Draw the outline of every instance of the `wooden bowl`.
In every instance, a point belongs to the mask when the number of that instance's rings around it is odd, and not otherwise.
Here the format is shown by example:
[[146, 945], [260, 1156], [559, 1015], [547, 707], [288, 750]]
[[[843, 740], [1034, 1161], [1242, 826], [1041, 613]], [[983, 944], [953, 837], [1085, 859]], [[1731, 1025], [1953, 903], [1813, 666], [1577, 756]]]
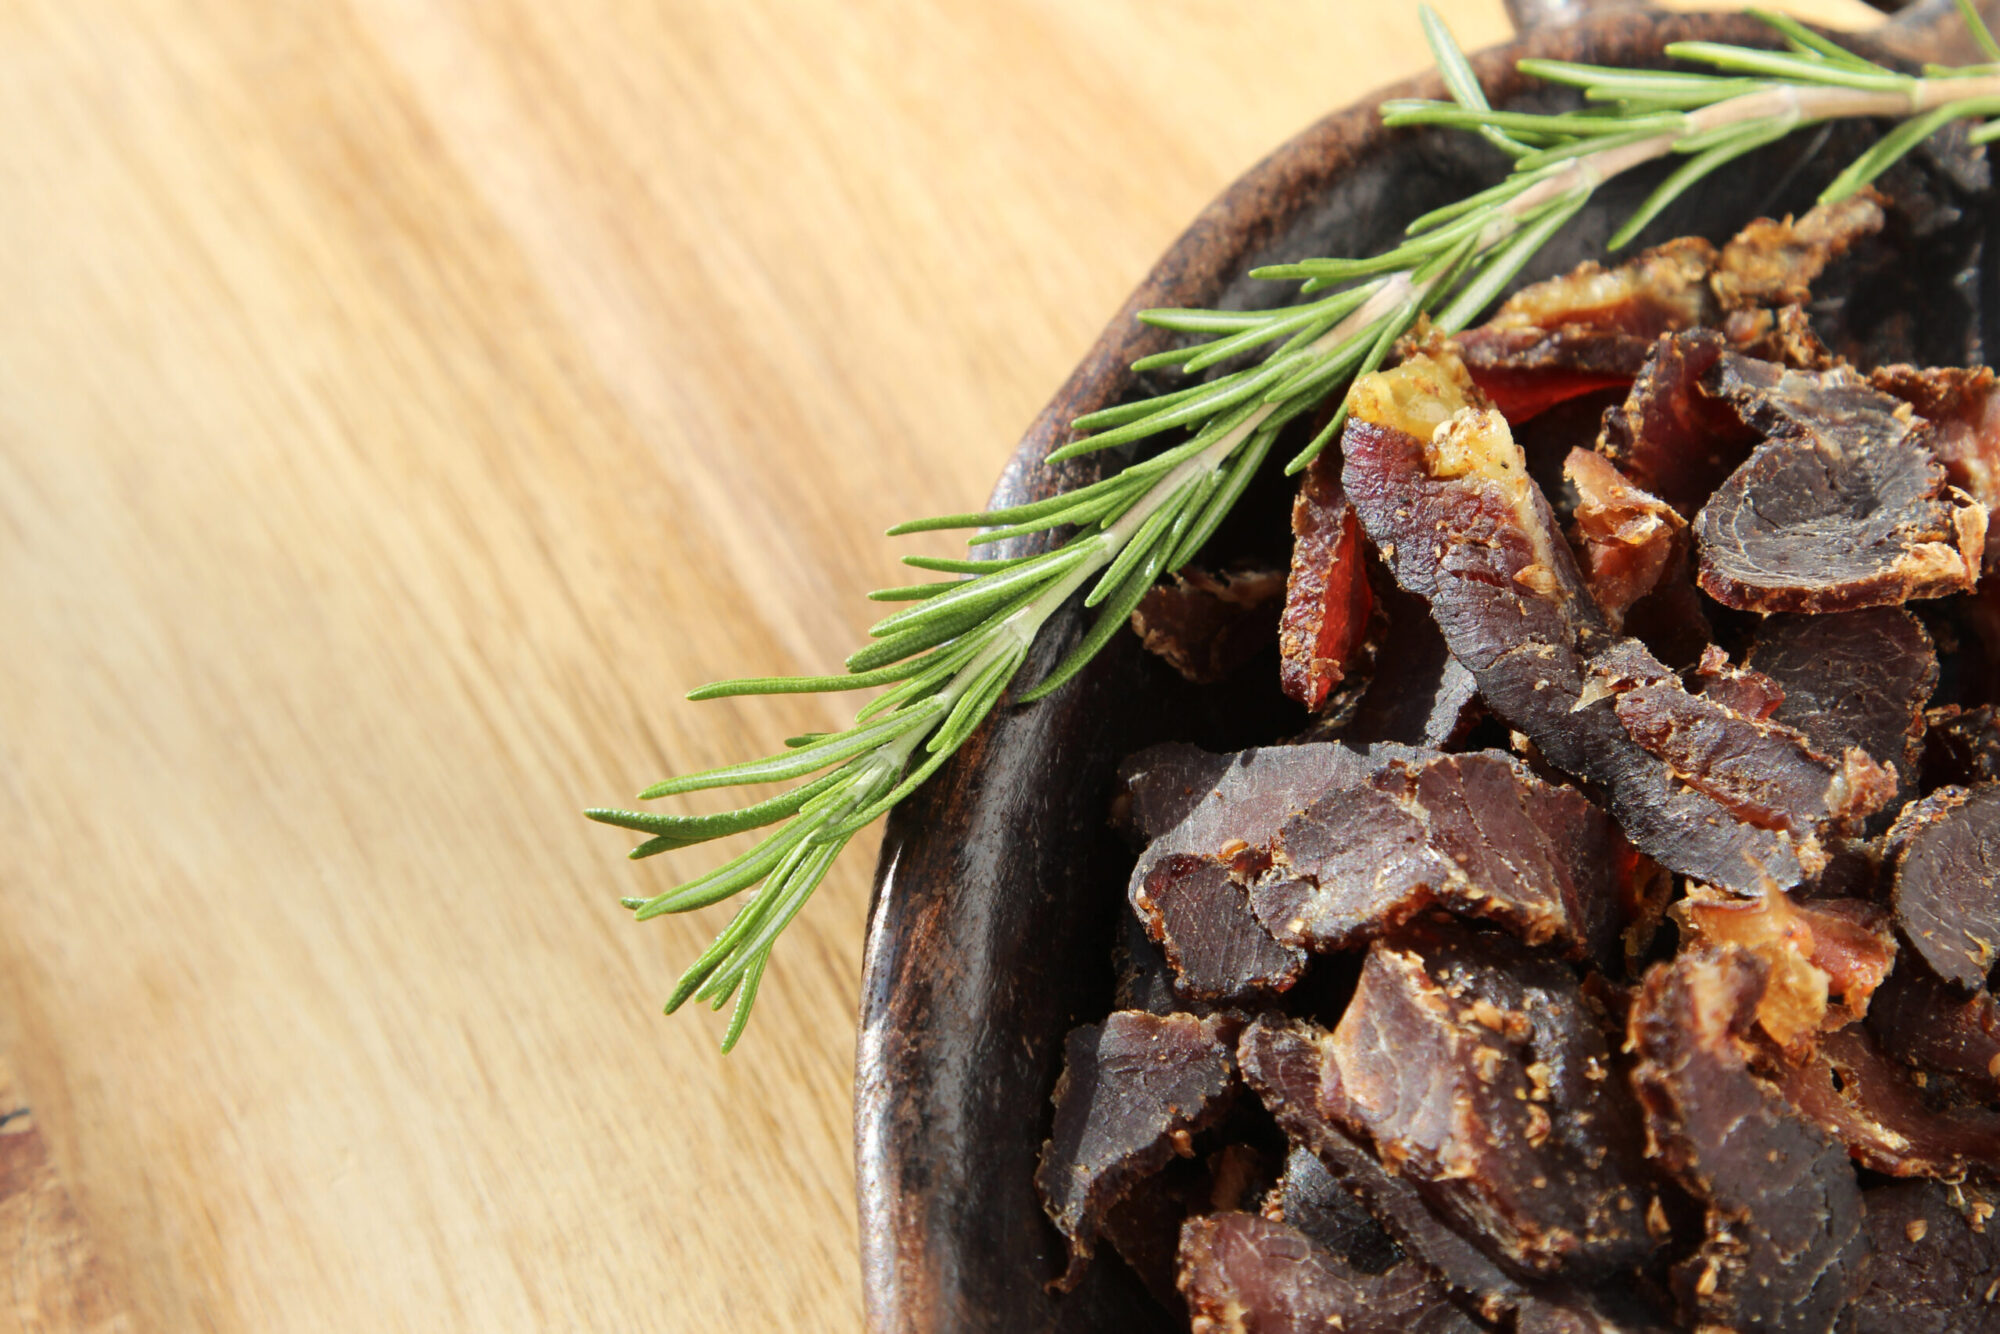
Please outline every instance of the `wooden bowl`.
[[[1045, 1287], [1062, 1270], [1062, 1240], [1045, 1218], [1031, 1182], [1068, 1029], [1111, 1008], [1111, 948], [1132, 856], [1106, 828], [1110, 781], [1121, 756], [1169, 737], [1225, 749], [1277, 738], [1304, 725], [1254, 665], [1235, 685], [1198, 690], [1182, 685], [1124, 635], [1062, 691], [1036, 706], [1003, 709], [938, 775], [893, 814], [883, 843], [867, 945], [856, 1085], [856, 1142], [862, 1259], [870, 1325], [881, 1332], [1186, 1328], [1154, 1303], [1106, 1246], [1082, 1286], [1065, 1296]], [[1167, 253], [1020, 442], [993, 495], [994, 505], [1021, 503], [1094, 478], [1124, 458], [1044, 466], [1074, 417], [1150, 391], [1127, 365], [1167, 343], [1132, 317], [1147, 306], [1265, 306], [1292, 290], [1245, 277], [1256, 264], [1314, 255], [1366, 255], [1389, 244], [1410, 218], [1499, 179], [1506, 160], [1469, 133], [1384, 131], [1374, 110], [1382, 96], [1444, 96], [1434, 76], [1388, 89], [1317, 123], [1254, 168], [1203, 212]], [[1770, 46], [1770, 32], [1747, 18], [1620, 9], [1533, 31], [1473, 62], [1495, 105], [1552, 106], [1564, 97], [1515, 73], [1516, 59], [1536, 56], [1619, 65], [1664, 65], [1664, 45], [1693, 38]], [[1757, 215], [1803, 208], [1869, 134], [1867, 127], [1836, 127], [1819, 155], [1808, 157], [1809, 136], [1794, 136], [1684, 198], [1642, 240], [1696, 232], [1723, 236]], [[1523, 278], [1565, 270], [1600, 245], [1658, 177], [1659, 172], [1612, 182]], [[1051, 622], [1025, 680], [1048, 668], [1088, 625], [1074, 607]], [[1283, 528], [1287, 488], [1276, 487], [1238, 529]]]

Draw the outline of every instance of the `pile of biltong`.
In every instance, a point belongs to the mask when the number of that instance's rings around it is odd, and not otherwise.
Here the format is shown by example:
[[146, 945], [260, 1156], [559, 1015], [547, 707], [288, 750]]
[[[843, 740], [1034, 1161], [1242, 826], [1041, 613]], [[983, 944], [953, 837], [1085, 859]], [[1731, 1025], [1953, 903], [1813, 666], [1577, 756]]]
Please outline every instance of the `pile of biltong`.
[[2000, 384], [1989, 370], [1883, 365], [1827, 347], [1807, 317], [1810, 283], [1884, 225], [1883, 200], [1869, 193], [1797, 220], [1759, 221], [1723, 248], [1688, 239], [1522, 290], [1487, 324], [1448, 340], [1422, 329], [1352, 391], [1344, 435], [1304, 473], [1281, 617], [1275, 583], [1196, 575], [1156, 591], [1144, 614], [1147, 643], [1193, 676], [1223, 677], [1257, 635], [1279, 636], [1285, 690], [1317, 716], [1299, 739], [1229, 756], [1166, 744], [1127, 759], [1112, 817], [1136, 846], [1116, 1013], [1072, 1031], [1036, 1184], [1071, 1257], [1064, 1286], [1112, 1250], [1197, 1331], [1951, 1331], [2000, 1330], [2000, 721], [2000, 585], [1985, 554], [1986, 516], [2000, 501]]

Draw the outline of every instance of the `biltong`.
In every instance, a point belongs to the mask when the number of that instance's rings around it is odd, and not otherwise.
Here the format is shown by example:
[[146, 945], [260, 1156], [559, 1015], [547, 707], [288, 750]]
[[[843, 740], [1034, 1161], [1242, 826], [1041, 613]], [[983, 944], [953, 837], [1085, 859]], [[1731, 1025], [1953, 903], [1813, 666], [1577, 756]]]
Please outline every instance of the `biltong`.
[[1294, 545], [1280, 625], [1280, 682], [1284, 692], [1310, 710], [1318, 710], [1352, 669], [1367, 638], [1374, 601], [1366, 569], [1360, 524], [1340, 487], [1337, 457], [1322, 453], [1305, 470], [1291, 516]]
[[1766, 438], [1716, 490], [1694, 521], [1701, 588], [1724, 605], [1758, 612], [1827, 612], [1893, 604], [1970, 589], [1978, 579], [1987, 518], [1984, 506], [1950, 487], [1929, 446], [1930, 429], [1905, 404], [1879, 392], [1846, 367], [1812, 374], [1725, 352], [1710, 375], [1711, 386]]
[[1888, 837], [1896, 849], [1893, 897], [1897, 922], [1907, 942], [1938, 977], [1967, 995], [1984, 986], [2000, 952], [2000, 785], [1989, 784], [1971, 788], [1945, 788], [1904, 809]]

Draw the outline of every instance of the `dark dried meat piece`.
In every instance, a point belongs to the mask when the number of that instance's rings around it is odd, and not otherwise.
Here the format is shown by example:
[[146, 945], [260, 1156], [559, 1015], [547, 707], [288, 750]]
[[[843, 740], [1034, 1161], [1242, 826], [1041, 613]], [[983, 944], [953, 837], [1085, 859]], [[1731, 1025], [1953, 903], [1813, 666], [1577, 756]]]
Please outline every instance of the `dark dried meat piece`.
[[1472, 1334], [1478, 1328], [1449, 1302], [1443, 1288], [1417, 1265], [1405, 1263], [1377, 1275], [1360, 1272], [1314, 1244], [1303, 1232], [1286, 1224], [1250, 1213], [1224, 1212], [1187, 1220], [1182, 1232], [1179, 1282], [1196, 1330], [1204, 1334], [1315, 1334], [1334, 1329], [1346, 1334], [1458, 1334]]
[[1906, 790], [1914, 782], [1925, 729], [1924, 707], [1936, 687], [1939, 673], [1936, 649], [1920, 621], [1904, 609], [1887, 607], [1813, 616], [1776, 614], [1760, 624], [1747, 662], [1782, 686], [1784, 697], [1773, 718], [1797, 729], [1821, 752], [1833, 756], [1854, 745], [1882, 764], [1893, 764]]
[[1589, 589], [1613, 629], [1621, 628], [1627, 608], [1655, 589], [1678, 558], [1684, 558], [1686, 521], [1666, 503], [1630, 483], [1602, 456], [1584, 449], [1572, 449], [1564, 464], [1564, 474], [1580, 497], [1573, 516], [1573, 540], [1581, 554]]
[[1180, 809], [1182, 818], [1153, 837], [1141, 855], [1128, 884], [1128, 896], [1136, 895], [1155, 862], [1175, 853], [1227, 859], [1246, 848], [1266, 848], [1285, 821], [1330, 790], [1358, 786], [1391, 754], [1408, 753], [1397, 747], [1378, 747], [1365, 752], [1332, 742], [1255, 748], [1227, 757], [1205, 793], [1189, 803], [1185, 792], [1214, 770], [1182, 750], [1162, 755], [1159, 779], [1146, 778], [1146, 796], [1134, 806], [1162, 816]]
[[1718, 487], [1695, 520], [1700, 587], [1719, 602], [1744, 610], [1829, 612], [1901, 603], [1970, 589], [1979, 575], [1987, 516], [1983, 506], [1947, 486], [1944, 470], [1929, 451], [1929, 429], [1908, 408], [1843, 367], [1821, 373], [1792, 370], [1725, 352], [1710, 376], [1712, 387], [1768, 438]]
[[1861, 1029], [1846, 1029], [1827, 1034], [1809, 1060], [1777, 1071], [1778, 1084], [1793, 1107], [1846, 1146], [1853, 1159], [1871, 1170], [1895, 1176], [1963, 1177], [1969, 1168], [2000, 1169], [2000, 1114], [1974, 1107], [1935, 1108], [1926, 1103], [1907, 1070], [1890, 1063]]
[[1732, 949], [1685, 954], [1648, 972], [1629, 1018], [1630, 1045], [1639, 1055], [1633, 1081], [1647, 1117], [1650, 1145], [1663, 1164], [1706, 1208], [1706, 1237], [1694, 1255], [1675, 1270], [1675, 1286], [1687, 1319], [1701, 1326], [1823, 1334], [1833, 1328], [1866, 1256], [1860, 1191], [1844, 1147], [1801, 1119], [1751, 1071], [1745, 1039], [1765, 977], [1765, 966], [1747, 951]]
[[1174, 975], [1160, 946], [1151, 939], [1144, 924], [1134, 914], [1121, 914], [1118, 940], [1112, 949], [1116, 984], [1113, 1007], [1118, 1010], [1137, 1010], [1162, 1016], [1190, 1009], [1174, 989]]
[[1490, 752], [1388, 761], [1365, 787], [1332, 790], [1285, 824], [1272, 846], [1270, 869], [1253, 884], [1251, 902], [1260, 920], [1281, 940], [1323, 951], [1353, 947], [1433, 905], [1501, 923], [1534, 945], [1555, 941], [1610, 968], [1619, 962], [1619, 935], [1642, 906], [1651, 878], [1612, 821], [1576, 790], [1546, 784], [1511, 756]]
[[1141, 1180], [1192, 1150], [1191, 1135], [1219, 1121], [1227, 1111], [1236, 1086], [1231, 1023], [1223, 1018], [1115, 1012], [1101, 1025], [1085, 1025], [1071, 1031], [1065, 1043], [1065, 1068], [1054, 1092], [1055, 1114], [1051, 1138], [1044, 1143], [1035, 1179], [1046, 1212], [1070, 1242], [1070, 1262], [1062, 1284], [1071, 1285], [1082, 1275], [1107, 1212]]
[[1746, 456], [1758, 437], [1726, 402], [1712, 395], [1702, 382], [1729, 346], [1728, 340], [1714, 330], [1699, 329], [1662, 336], [1651, 349], [1623, 405], [1606, 411], [1596, 448], [1636, 485], [1674, 506], [1684, 517], [1693, 517], [1714, 490]]
[[1650, 1311], [1625, 1309], [1639, 1304], [1630, 1300], [1630, 1294], [1612, 1288], [1594, 1292], [1562, 1292], [1538, 1295], [1521, 1304], [1515, 1318], [1514, 1334], [1665, 1334], [1669, 1327]]
[[1140, 849], [1182, 822], [1208, 796], [1239, 759], [1233, 754], [1216, 754], [1186, 743], [1170, 742], [1149, 747], [1124, 759], [1118, 771], [1118, 792], [1113, 804], [1112, 824]]
[[1219, 683], [1256, 656], [1272, 638], [1285, 589], [1283, 573], [1272, 569], [1248, 568], [1213, 573], [1190, 566], [1148, 590], [1132, 614], [1132, 627], [1147, 650], [1161, 657], [1185, 679], [1200, 684]]
[[1635, 641], [1627, 639], [1591, 663], [1592, 687], [1610, 696], [1616, 716], [1634, 742], [1669, 766], [1677, 781], [1715, 800], [1749, 825], [1789, 833], [1806, 868], [1815, 872], [1825, 863], [1818, 836], [1855, 827], [1895, 796], [1895, 777], [1855, 746], [1830, 757], [1812, 748], [1797, 730], [1774, 720], [1758, 720], [1735, 712], [1708, 695], [1690, 695], [1679, 679]]
[[1253, 914], [1244, 888], [1231, 878], [1228, 867], [1214, 858], [1178, 853], [1155, 860], [1131, 898], [1150, 938], [1161, 946], [1176, 975], [1176, 991], [1188, 999], [1210, 1002], [1244, 1000], [1259, 992], [1278, 993], [1290, 989], [1307, 965], [1304, 949], [1278, 943]]
[[1487, 1318], [1497, 1318], [1526, 1295], [1523, 1285], [1436, 1215], [1408, 1179], [1387, 1172], [1373, 1154], [1336, 1124], [1323, 1096], [1329, 1076], [1336, 1082], [1332, 1092], [1338, 1097], [1338, 1073], [1327, 1052], [1333, 1035], [1309, 1023], [1266, 1017], [1255, 1021], [1240, 1037], [1238, 1052], [1243, 1075], [1292, 1142], [1314, 1153], [1333, 1175], [1357, 1195], [1408, 1255], [1436, 1274], [1453, 1289], [1474, 1299]]
[[[1872, 386], [1907, 402], [1932, 426], [1930, 444], [1952, 484], [1961, 488], [1990, 509], [2000, 506], [2000, 384], [1991, 368], [1983, 366], [1964, 368], [1895, 365], [1878, 368], [1869, 375]], [[1998, 547], [1986, 554], [1989, 567], [2000, 554]]]
[[1426, 599], [1454, 657], [1473, 674], [1485, 705], [1529, 738], [1550, 764], [1596, 783], [1632, 844], [1670, 869], [1703, 881], [1750, 891], [1767, 875], [1788, 886], [1806, 875], [1790, 834], [1744, 822], [1721, 803], [1678, 782], [1669, 767], [1629, 737], [1606, 698], [1584, 700], [1585, 658], [1611, 644], [1611, 636], [1499, 414], [1479, 409], [1463, 370], [1446, 352], [1356, 381], [1343, 442], [1347, 493], [1400, 585]]
[[1866, 1190], [1867, 1230], [1874, 1252], [1864, 1285], [1852, 1304], [1853, 1334], [1991, 1334], [2000, 1327], [2000, 1224], [1991, 1223], [2000, 1195], [1982, 1188], [1902, 1181]]
[[1855, 243], [1882, 230], [1886, 198], [1872, 190], [1865, 189], [1838, 202], [1816, 207], [1795, 221], [1790, 215], [1781, 221], [1766, 218], [1753, 221], [1722, 248], [1709, 283], [1725, 312], [1756, 306], [1796, 305], [1810, 300], [1810, 284]]
[[1984, 986], [2000, 952], [2000, 784], [1944, 789], [1904, 809], [1888, 838], [1897, 849], [1893, 895], [1897, 923], [1909, 943], [1936, 975], [1966, 995]]
[[1404, 1253], [1352, 1191], [1342, 1184], [1309, 1149], [1293, 1148], [1287, 1159], [1282, 1177], [1263, 1207], [1264, 1216], [1289, 1224], [1308, 1236], [1313, 1242], [1363, 1273], [1380, 1273], [1404, 1260]]
[[1428, 927], [1372, 946], [1355, 995], [1325, 1049], [1319, 1106], [1371, 1142], [1386, 1165], [1412, 1180], [1435, 1209], [1502, 1263], [1528, 1275], [1603, 1275], [1639, 1263], [1653, 1247], [1644, 1221], [1651, 1194], [1640, 1156], [1637, 1112], [1614, 1072], [1601, 1014], [1586, 1000], [1570, 970], [1495, 939]]
[[1391, 667], [1373, 674], [1342, 736], [1355, 746], [1386, 742], [1445, 749], [1462, 740], [1481, 715], [1476, 680], [1451, 654], [1422, 600], [1406, 593], [1385, 577], [1376, 601], [1386, 614], [1387, 626], [1377, 660]]
[[1920, 960], [1909, 960], [1895, 970], [1880, 990], [1868, 1014], [1868, 1028], [1877, 1037], [1882, 1049], [1921, 1069], [1957, 1077], [1988, 1100], [2000, 1100], [2000, 1004], [1989, 989], [1981, 989], [1968, 1000], [1938, 980]]
[[1654, 248], [1613, 269], [1588, 261], [1567, 275], [1530, 285], [1510, 297], [1488, 323], [1458, 337], [1471, 376], [1510, 422], [1518, 423], [1566, 399], [1631, 382], [1644, 363], [1653, 340], [1663, 332], [1690, 328], [1708, 321], [1716, 308], [1706, 280], [1715, 260], [1715, 249], [1700, 238], [1682, 238]]
[[1285, 693], [1312, 711], [1322, 708], [1334, 686], [1346, 678], [1367, 637], [1374, 600], [1366, 571], [1361, 527], [1340, 486], [1338, 458], [1323, 453], [1306, 468], [1291, 516], [1294, 545], [1280, 628], [1280, 682]]
[[2000, 780], [2000, 715], [1990, 703], [1969, 710], [1954, 704], [1927, 711], [1921, 776], [1925, 787], [1945, 785], [1967, 786]]

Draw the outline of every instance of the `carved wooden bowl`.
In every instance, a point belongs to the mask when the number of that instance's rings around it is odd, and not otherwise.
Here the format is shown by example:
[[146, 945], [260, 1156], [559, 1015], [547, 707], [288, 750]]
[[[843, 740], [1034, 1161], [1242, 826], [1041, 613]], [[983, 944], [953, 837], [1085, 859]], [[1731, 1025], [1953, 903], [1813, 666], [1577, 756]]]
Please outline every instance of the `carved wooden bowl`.
[[[1062, 1269], [1062, 1240], [1043, 1215], [1032, 1182], [1067, 1030], [1109, 1010], [1114, 980], [1110, 952], [1132, 856], [1106, 827], [1112, 774], [1121, 756], [1155, 741], [1181, 738], [1221, 750], [1276, 739], [1303, 727], [1305, 715], [1275, 695], [1275, 671], [1254, 664], [1225, 687], [1188, 688], [1126, 636], [1058, 694], [1033, 707], [1003, 708], [944, 769], [892, 816], [883, 845], [867, 945], [856, 1084], [856, 1146], [864, 1280], [871, 1328], [887, 1331], [1182, 1329], [1115, 1259], [1100, 1258], [1080, 1287], [1064, 1296], [1045, 1287]], [[1132, 318], [1143, 307], [1269, 305], [1293, 289], [1246, 278], [1258, 264], [1315, 255], [1366, 255], [1391, 243], [1409, 219], [1500, 179], [1506, 160], [1469, 133], [1384, 131], [1374, 109], [1382, 96], [1444, 96], [1434, 76], [1392, 88], [1319, 122], [1261, 162], [1202, 213], [1157, 265], [1018, 445], [992, 497], [995, 505], [1022, 503], [1092, 479], [1130, 456], [1044, 466], [1074, 417], [1153, 391], [1126, 367], [1168, 341]], [[1473, 61], [1494, 104], [1546, 108], [1564, 97], [1517, 75], [1514, 61], [1529, 55], [1619, 65], [1663, 65], [1666, 44], [1694, 38], [1770, 46], [1769, 31], [1744, 17], [1616, 9], [1540, 28]], [[1641, 241], [1694, 232], [1720, 238], [1755, 216], [1802, 209], [1871, 131], [1845, 125], [1810, 157], [1811, 136], [1794, 136], [1678, 201]], [[1564, 270], [1591, 255], [1658, 178], [1659, 172], [1613, 181], [1543, 254], [1524, 281]], [[1217, 539], [1217, 545], [1284, 550], [1289, 486], [1272, 482]], [[1050, 666], [1089, 624], [1074, 607], [1051, 622], [1026, 680]], [[1983, 325], [1976, 298], [1954, 317], [1959, 331]], [[1900, 51], [1919, 49], [1909, 28], [1888, 34]]]

